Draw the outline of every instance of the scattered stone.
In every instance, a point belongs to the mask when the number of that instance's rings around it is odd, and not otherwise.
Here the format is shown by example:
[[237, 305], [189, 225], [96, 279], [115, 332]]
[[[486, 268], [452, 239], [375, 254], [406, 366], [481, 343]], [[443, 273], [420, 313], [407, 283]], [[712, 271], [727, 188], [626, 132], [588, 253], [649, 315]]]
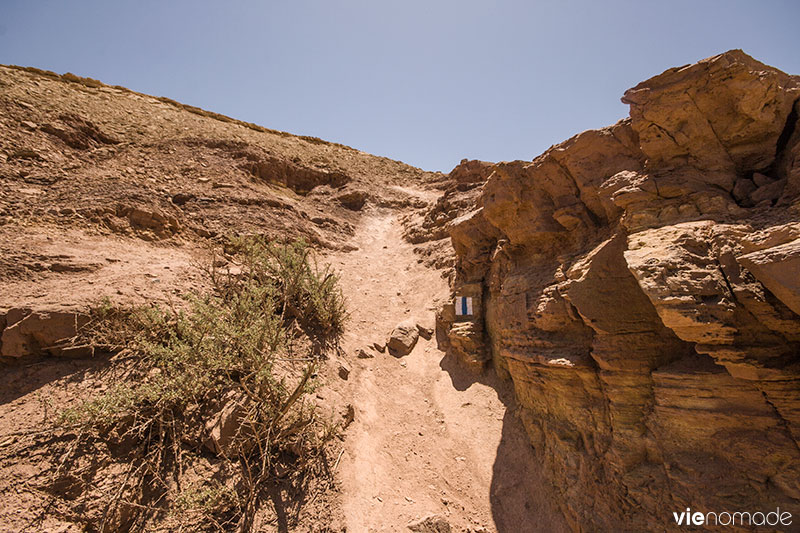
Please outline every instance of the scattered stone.
[[407, 524], [408, 529], [416, 533], [451, 533], [451, 527], [448, 521], [443, 516], [436, 514], [430, 514], [418, 520], [412, 521]]
[[69, 147], [82, 150], [95, 149], [94, 155], [108, 155], [116, 152], [110, 147], [100, 147], [103, 145], [118, 144], [120, 141], [103, 132], [92, 122], [74, 113], [63, 113], [58, 116], [58, 121], [53, 124], [42, 124], [41, 130], [60, 139]]
[[31, 130], [35, 130], [39, 127], [38, 126], [37, 124], [29, 121], [22, 121], [21, 124], [24, 127]]
[[340, 363], [338, 369], [338, 374], [341, 379], [346, 380], [348, 379], [351, 371], [349, 367], [343, 363]]
[[386, 344], [380, 344], [376, 342], [372, 344], [372, 347], [380, 353], [385, 353], [386, 348]]
[[73, 262], [55, 262], [50, 265], [49, 270], [53, 272], [62, 273], [90, 272], [95, 271], [101, 266], [93, 263]]
[[425, 340], [429, 340], [432, 338], [433, 334], [433, 329], [428, 327], [422, 326], [421, 324], [417, 324], [416, 326], [420, 336], [422, 336]]
[[197, 226], [192, 228], [193, 231], [201, 237], [208, 238], [210, 238], [216, 235], [216, 232], [208, 230], [207, 229], [202, 227]]
[[355, 412], [354, 408], [352, 404], [348, 404], [345, 409], [345, 411], [342, 415], [343, 421], [343, 428], [347, 428], [354, 420], [355, 416]]
[[324, 226], [326, 225], [334, 227], [338, 224], [333, 218], [320, 216], [315, 216], [310, 218], [310, 221], [316, 225]]
[[359, 349], [356, 354], [358, 359], [363, 359], [374, 358], [373, 354], [363, 349]]
[[118, 215], [127, 217], [132, 228], [139, 230], [150, 231], [157, 237], [162, 238], [166, 238], [179, 231], [181, 226], [177, 218], [173, 216], [156, 209], [150, 210], [138, 207], [132, 207], [126, 206], [119, 209], [117, 213]]
[[172, 196], [172, 203], [176, 205], [181, 206], [194, 199], [196, 196], [190, 193], [181, 192], [176, 194]]
[[41, 160], [42, 158], [39, 153], [34, 150], [30, 149], [21, 149], [13, 152], [9, 154], [8, 159], [22, 159]]
[[414, 323], [406, 322], [400, 324], [394, 328], [386, 344], [390, 354], [397, 357], [408, 355], [413, 349], [419, 337], [419, 331]]

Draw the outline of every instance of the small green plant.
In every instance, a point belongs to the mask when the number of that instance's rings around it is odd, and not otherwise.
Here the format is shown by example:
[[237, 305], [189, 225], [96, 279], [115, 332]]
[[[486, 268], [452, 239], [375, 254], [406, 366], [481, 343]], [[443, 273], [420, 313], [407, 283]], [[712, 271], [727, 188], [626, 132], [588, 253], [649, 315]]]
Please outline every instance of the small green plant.
[[198, 513], [202, 518], [214, 521], [223, 529], [217, 518], [239, 512], [240, 502], [239, 495], [234, 488], [224, 485], [217, 481], [205, 484], [191, 486], [179, 494], [175, 499], [175, 504], [172, 510], [175, 514], [182, 515], [186, 513]]
[[[189, 443], [214, 449], [223, 459], [238, 463], [240, 475], [236, 484], [236, 505], [206, 506], [208, 511], [225, 508], [226, 522], [241, 531], [249, 531], [265, 485], [278, 477], [277, 468], [291, 462], [290, 478], [300, 482], [307, 473], [317, 468], [323, 444], [333, 435], [332, 425], [317, 415], [314, 408], [304, 397], [314, 388], [317, 366], [327, 351], [336, 347], [347, 317], [337, 276], [327, 268], [320, 269], [314, 264], [312, 250], [302, 242], [276, 244], [256, 237], [232, 239], [225, 248], [237, 267], [222, 272], [211, 266], [207, 268], [214, 289], [207, 294], [189, 296], [180, 310], [154, 305], [122, 310], [104, 302], [96, 310], [80, 341], [120, 352], [131, 367], [129, 377], [101, 396], [63, 413], [63, 423], [83, 425], [83, 439], [102, 439], [131, 443], [131, 472], [108, 505], [100, 530], [106, 530], [115, 515], [125, 514], [127, 523], [113, 526], [141, 530], [156, 511], [171, 501], [186, 504], [187, 493], [172, 494], [170, 479], [180, 480], [182, 457]], [[208, 428], [216, 425], [228, 429], [226, 435], [209, 436]], [[217, 501], [208, 495], [197, 501]]]

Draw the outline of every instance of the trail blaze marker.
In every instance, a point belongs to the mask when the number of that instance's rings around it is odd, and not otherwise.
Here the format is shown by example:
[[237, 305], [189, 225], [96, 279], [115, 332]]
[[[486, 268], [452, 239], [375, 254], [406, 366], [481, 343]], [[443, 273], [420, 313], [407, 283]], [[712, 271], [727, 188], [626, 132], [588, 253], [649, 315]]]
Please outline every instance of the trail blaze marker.
[[473, 314], [473, 305], [471, 297], [457, 296], [455, 300], [455, 311], [457, 316], [469, 316]]

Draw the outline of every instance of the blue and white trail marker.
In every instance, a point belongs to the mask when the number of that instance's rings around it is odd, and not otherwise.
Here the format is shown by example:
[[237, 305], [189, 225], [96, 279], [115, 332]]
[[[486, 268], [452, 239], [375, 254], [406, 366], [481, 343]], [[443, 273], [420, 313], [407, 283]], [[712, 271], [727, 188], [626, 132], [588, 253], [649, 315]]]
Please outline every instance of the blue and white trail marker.
[[471, 316], [473, 313], [473, 307], [472, 298], [463, 296], [457, 296], [455, 300], [455, 311], [457, 316]]

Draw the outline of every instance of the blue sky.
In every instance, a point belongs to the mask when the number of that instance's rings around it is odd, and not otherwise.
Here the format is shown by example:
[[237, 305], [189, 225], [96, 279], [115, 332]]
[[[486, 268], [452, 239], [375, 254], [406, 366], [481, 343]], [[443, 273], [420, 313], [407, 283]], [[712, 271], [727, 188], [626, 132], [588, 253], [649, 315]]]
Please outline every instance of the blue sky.
[[627, 115], [627, 108], [618, 101], [625, 89], [670, 67], [687, 64], [732, 48], [741, 48], [758, 59], [793, 74], [800, 74], [800, 2], [795, 0], [554, 1], [550, 2], [409, 0], [399, 1], [218, 1], [0, 0], [0, 63], [34, 66], [62, 73], [68, 71], [151, 94], [164, 96], [272, 128], [325, 138], [432, 170], [448, 171], [464, 157], [491, 160], [531, 159], [548, 147], [582, 130], [608, 125]]

